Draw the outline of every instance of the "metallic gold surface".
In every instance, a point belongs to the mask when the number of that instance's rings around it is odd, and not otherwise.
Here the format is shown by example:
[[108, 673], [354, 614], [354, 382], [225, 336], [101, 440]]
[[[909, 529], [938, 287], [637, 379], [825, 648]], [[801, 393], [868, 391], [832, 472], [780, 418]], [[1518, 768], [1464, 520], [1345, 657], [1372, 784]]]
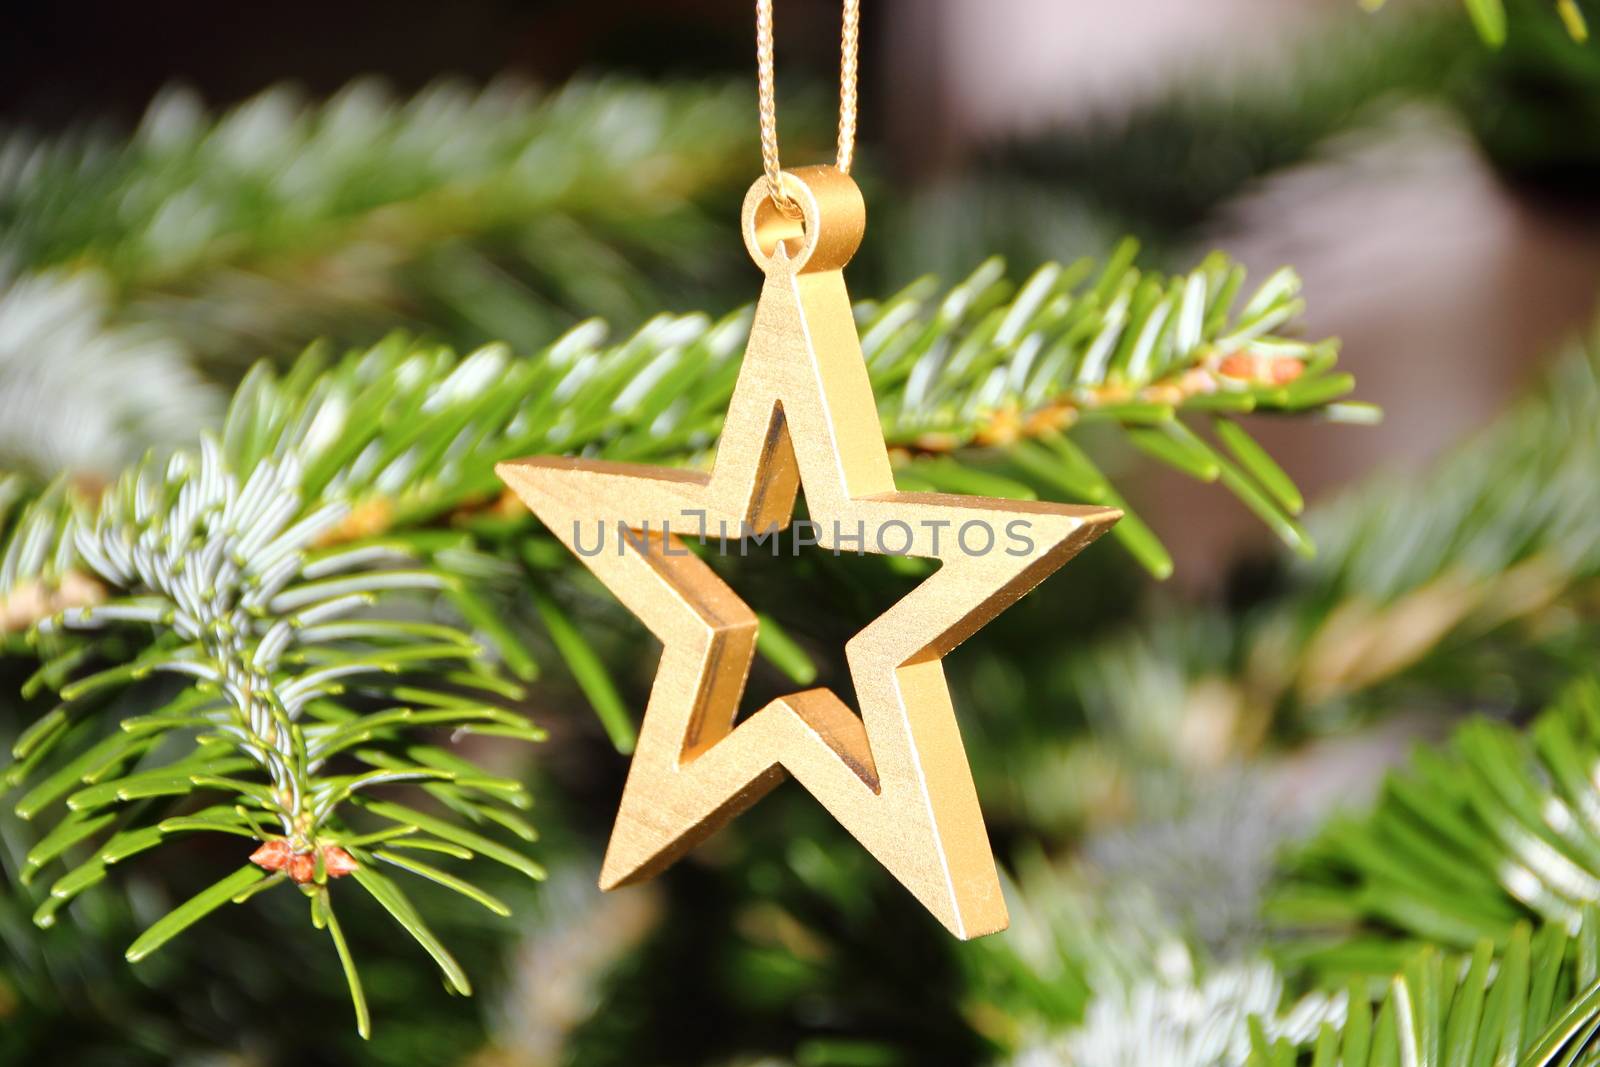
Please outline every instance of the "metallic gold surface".
[[[866, 213], [854, 181], [833, 166], [784, 172], [785, 189], [804, 211], [802, 220], [786, 218], [758, 179], [744, 200], [745, 243], [767, 276], [710, 474], [572, 458], [537, 458], [502, 464], [498, 473], [526, 504], [660, 640], [664, 648], [599, 883], [604, 890], [651, 877], [792, 774], [953, 933], [966, 939], [1005, 928], [1006, 909], [941, 663], [944, 656], [1106, 530], [1121, 514], [1114, 509], [897, 491], [842, 275], [862, 236]], [[942, 561], [938, 571], [849, 640], [844, 651], [861, 707], [859, 717], [830, 690], [812, 689], [775, 700], [734, 726], [755, 648], [757, 617], [707, 565], [685, 548], [679, 536], [789, 526], [802, 484], [819, 546], [840, 551], [897, 552]], [[597, 523], [610, 528], [601, 550], [594, 551]]]

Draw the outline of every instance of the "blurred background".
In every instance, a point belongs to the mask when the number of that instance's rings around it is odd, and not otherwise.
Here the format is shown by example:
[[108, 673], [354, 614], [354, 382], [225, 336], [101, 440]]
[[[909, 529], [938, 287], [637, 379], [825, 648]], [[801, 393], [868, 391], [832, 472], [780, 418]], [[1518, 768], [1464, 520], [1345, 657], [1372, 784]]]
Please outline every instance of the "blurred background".
[[[438, 920], [483, 982], [474, 1000], [448, 996], [377, 920], [352, 926], [378, 1018], [373, 1041], [356, 1042], [337, 963], [299, 936], [300, 916], [227, 914], [135, 973], [120, 951], [171, 873], [152, 863], [75, 906], [73, 923], [41, 933], [20, 904], [0, 925], [0, 1054], [7, 1062], [756, 1064], [1125, 1063], [1084, 1036], [1088, 991], [1130, 970], [1172, 978], [1261, 955], [1260, 905], [1282, 844], [1372, 793], [1384, 769], [1473, 709], [1524, 722], [1586, 653], [1597, 567], [1579, 506], [1594, 499], [1600, 402], [1548, 375], [1561, 359], [1584, 366], [1600, 296], [1600, 48], [1575, 42], [1544, 0], [1512, 0], [1506, 45], [1488, 48], [1454, 0], [1396, 0], [1374, 13], [1349, 0], [865, 0], [858, 170], [872, 221], [848, 282], [857, 299], [887, 297], [928, 274], [954, 285], [998, 253], [1019, 282], [1043, 262], [1107, 257], [1131, 235], [1146, 269], [1185, 272], [1221, 248], [1259, 280], [1290, 264], [1305, 282], [1296, 336], [1341, 339], [1340, 366], [1386, 417], [1372, 426], [1312, 417], [1252, 420], [1250, 430], [1303, 490], [1319, 561], [1295, 562], [1244, 500], [1124, 448], [1106, 463], [1174, 562], [1164, 584], [1106, 545], [1072, 565], [1055, 609], [1025, 607], [951, 664], [984, 806], [1017, 894], [1013, 930], [985, 945], [952, 945], [797, 788], [783, 790], [658, 883], [601, 897], [592, 884], [626, 765], [585, 709], [583, 680], [552, 671], [526, 703], [554, 738], [529, 754], [488, 751], [498, 772], [533, 782], [546, 886], [500, 887], [516, 918]], [[396, 328], [464, 350], [494, 340], [531, 353], [593, 315], [621, 338], [663, 312], [732, 313], [758, 291], [735, 228], [741, 193], [758, 173], [751, 6], [744, 0], [197, 3], [62, 0], [8, 11], [0, 64], [0, 466], [39, 485], [60, 477], [93, 491], [148, 448], [186, 443], [216, 423], [252, 361], [286, 365], [312, 341], [367, 346]], [[777, 3], [779, 117], [786, 165], [830, 158], [838, 60], [837, 4]], [[638, 707], [650, 663], [613, 607], [572, 598], [626, 703]], [[848, 626], [854, 605], [796, 623], [803, 645]], [[754, 576], [776, 604], [786, 592], [777, 573]]]

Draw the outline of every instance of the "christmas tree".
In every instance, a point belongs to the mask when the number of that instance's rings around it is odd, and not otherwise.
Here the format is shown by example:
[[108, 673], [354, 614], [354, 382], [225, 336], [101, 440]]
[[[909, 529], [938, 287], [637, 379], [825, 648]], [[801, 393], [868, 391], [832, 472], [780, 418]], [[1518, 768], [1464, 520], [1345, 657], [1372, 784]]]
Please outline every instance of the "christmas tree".
[[[278, 1062], [897, 1065], [1579, 1064], [1600, 1057], [1600, 713], [1594, 590], [1600, 556], [1600, 331], [1551, 321], [1542, 365], [1440, 454], [1307, 493], [1294, 477], [1309, 452], [1387, 432], [1401, 454], [1431, 412], [1369, 401], [1293, 262], [1260, 272], [1207, 245], [1225, 231], [1291, 237], [1302, 216], [1270, 210], [1292, 182], [1340, 182], [1373, 159], [1469, 159], [1524, 212], [1587, 236], [1600, 167], [1600, 52], [1587, 43], [1584, 0], [1472, 1], [1319, 23], [1277, 63], [1189, 73], [1115, 115], [992, 138], [937, 178], [906, 176], [868, 135], [861, 170], [873, 222], [850, 279], [855, 319], [898, 489], [1119, 508], [1109, 536], [947, 659], [950, 686], [1012, 919], [1004, 934], [955, 941], [803, 789], [784, 787], [654, 881], [603, 894], [594, 886], [661, 645], [496, 480], [496, 462], [548, 453], [706, 471], [750, 335], [753, 282], [735, 213], [757, 163], [752, 79], [583, 74], [554, 87], [464, 79], [404, 92], [364, 78], [324, 95], [281, 85], [221, 107], [178, 85], [156, 94], [137, 122], [0, 129], [0, 669], [5, 673], [0, 776], [0, 1062]], [[916, 559], [813, 552], [708, 558], [761, 618], [746, 709], [802, 688], [850, 689], [844, 642], [931, 571]], [[784, 83], [786, 158], [825, 153], [830, 98], [823, 76]], [[1250, 519], [1249, 532], [1214, 553], [1202, 527], [1217, 514]], [[1375, 299], [1405, 301], [1405, 279], [1385, 278]], [[1445, 239], [1424, 217], [1414, 240]]]

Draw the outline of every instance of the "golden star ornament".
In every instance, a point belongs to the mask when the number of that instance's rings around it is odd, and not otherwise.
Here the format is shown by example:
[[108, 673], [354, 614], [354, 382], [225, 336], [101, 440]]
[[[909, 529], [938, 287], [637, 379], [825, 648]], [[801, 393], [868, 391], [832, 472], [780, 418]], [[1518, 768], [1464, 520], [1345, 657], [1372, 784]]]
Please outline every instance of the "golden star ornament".
[[[607, 890], [654, 876], [792, 775], [957, 937], [970, 938], [1005, 929], [1008, 915], [943, 669], [943, 657], [1108, 529], [1120, 515], [1116, 509], [897, 491], [842, 272], [864, 235], [865, 208], [857, 185], [836, 166], [816, 166], [782, 173], [783, 190], [801, 215], [791, 219], [758, 180], [745, 199], [742, 220], [746, 246], [766, 277], [710, 473], [573, 458], [541, 457], [500, 464], [500, 477], [662, 643], [662, 653], [598, 884]], [[758, 617], [681, 539], [726, 529], [762, 533], [790, 527], [799, 487], [804, 486], [811, 536], [823, 550], [900, 554], [940, 561], [939, 569], [848, 641], [844, 651], [860, 706], [859, 716], [828, 688], [792, 693], [735, 722], [756, 646]]]

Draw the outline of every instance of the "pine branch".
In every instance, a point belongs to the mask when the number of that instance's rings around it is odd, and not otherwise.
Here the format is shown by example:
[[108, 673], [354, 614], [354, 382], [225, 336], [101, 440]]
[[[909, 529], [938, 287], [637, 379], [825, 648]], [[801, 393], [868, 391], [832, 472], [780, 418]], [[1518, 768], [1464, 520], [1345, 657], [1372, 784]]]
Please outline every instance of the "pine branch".
[[1423, 944], [1380, 956], [1354, 948], [1308, 992], [1293, 993], [1301, 960], [1294, 944], [1282, 949], [1278, 965], [1259, 959], [1216, 961], [1194, 952], [1134, 886], [1106, 886], [1036, 860], [1024, 863], [1012, 904], [1014, 930], [1008, 937], [974, 945], [971, 985], [981, 999], [974, 1010], [1013, 1051], [1012, 1064], [1185, 1067], [1434, 1063], [1471, 1064], [1573, 1062], [1600, 1029], [1600, 914], [1588, 908], [1577, 925], [1516, 923], [1499, 937], [1468, 942], [1463, 953]]
[[1203, 974], [1186, 973], [1146, 980], [1125, 994], [1110, 993], [1093, 999], [1082, 1026], [1061, 1037], [1029, 1046], [1013, 1063], [1053, 1067], [1079, 1063], [1108, 1067], [1138, 1067], [1158, 1063], [1166, 1067], [1210, 1067], [1253, 1064], [1252, 1044], [1267, 1044], [1287, 1048], [1302, 1047], [1319, 1028], [1343, 1020], [1345, 998], [1314, 994], [1294, 1001], [1284, 995], [1284, 982], [1270, 964], [1259, 962], [1220, 965]]
[[[1600, 941], [1600, 924], [1592, 910], [1574, 935], [1554, 924], [1532, 933], [1527, 923], [1517, 924], [1497, 955], [1495, 942], [1480, 940], [1467, 958], [1427, 948], [1420, 951], [1389, 979], [1376, 1003], [1366, 982], [1353, 980], [1344, 999], [1343, 1020], [1314, 1023], [1314, 1034], [1275, 1033], [1274, 1019], [1258, 1017], [1250, 1021], [1248, 1067], [1322, 1067], [1334, 1064], [1519, 1064], [1525, 1067], [1593, 1062], [1600, 1030], [1600, 984], [1595, 947]], [[1297, 1007], [1290, 1020], [1305, 1023], [1305, 1016]]]
[[1476, 720], [1458, 729], [1447, 748], [1419, 750], [1409, 768], [1392, 776], [1372, 813], [1336, 822], [1291, 859], [1285, 884], [1271, 903], [1271, 914], [1283, 923], [1332, 931], [1333, 945], [1308, 954], [1323, 967], [1354, 955], [1374, 956], [1385, 946], [1414, 937], [1447, 946], [1467, 947], [1482, 937], [1503, 945], [1516, 922], [1532, 916], [1576, 933], [1600, 887], [1600, 791], [1588, 772], [1600, 755], [1600, 684], [1588, 679], [1574, 684], [1524, 731], [1487, 720]]
[[[1216, 254], [1188, 275], [1169, 278], [1132, 267], [1136, 245], [1125, 241], [1096, 276], [1086, 260], [1065, 268], [1046, 264], [1017, 289], [1001, 282], [1001, 265], [993, 259], [934, 306], [925, 282], [861, 316], [863, 340], [891, 442], [932, 454], [967, 445], [1004, 447], [1011, 475], [1049, 493], [1126, 508], [1126, 502], [1096, 465], [1062, 433], [1082, 423], [1104, 423], [1122, 428], [1130, 445], [1196, 478], [1225, 485], [1291, 546], [1309, 554], [1311, 545], [1293, 517], [1303, 505], [1291, 482], [1232, 418], [1247, 413], [1308, 413], [1361, 422], [1376, 416], [1369, 406], [1336, 402], [1354, 386], [1351, 377], [1334, 372], [1336, 342], [1309, 344], [1276, 333], [1300, 311], [1298, 279], [1287, 269], [1270, 277], [1236, 314], [1230, 310], [1243, 279], [1243, 271]], [[1119, 524], [1121, 541], [1158, 577], [1170, 573], [1170, 558], [1148, 527], [1132, 515]], [[972, 480], [944, 477], [940, 462], [924, 460], [906, 473], [929, 488], [953, 489]], [[1220, 447], [1195, 433], [1195, 425], [1215, 431]], [[988, 491], [1012, 496], [996, 483]]]
[[1096, 728], [1093, 738], [1050, 736], [1022, 719], [1003, 750], [996, 797], [1016, 796], [1034, 815], [1091, 801], [1071, 792], [1147, 769], [1194, 764], [1193, 730], [1224, 746], [1201, 763], [1248, 755], [1269, 739], [1342, 732], [1417, 696], [1433, 707], [1535, 708], [1593, 659], [1591, 594], [1600, 572], [1600, 554], [1592, 534], [1600, 475], [1600, 333], [1557, 357], [1540, 383], [1507, 413], [1450, 454], [1414, 473], [1378, 476], [1311, 514], [1306, 524], [1320, 551], [1316, 561], [1294, 563], [1267, 583], [1271, 593], [1242, 613], [1187, 609], [1141, 618], [1122, 635], [1101, 641], [1016, 697], [1022, 705], [1079, 708]]
[[43, 141], [19, 129], [0, 135], [0, 257], [24, 270], [85, 261], [103, 266], [121, 291], [162, 289], [227, 269], [297, 273], [341, 249], [369, 242], [408, 250], [561, 212], [598, 224], [660, 224], [709, 186], [729, 179], [749, 130], [744, 97], [733, 88], [646, 86], [624, 82], [575, 83], [545, 97], [508, 80], [479, 91], [443, 82], [399, 102], [379, 83], [366, 79], [314, 107], [288, 86], [269, 89], [217, 118], [209, 117], [193, 93], [176, 88], [155, 99], [133, 139], [123, 143], [89, 130]]
[[[468, 993], [466, 981], [395, 885], [374, 870], [381, 863], [440, 882], [501, 911], [469, 884], [408, 857], [409, 849], [427, 848], [465, 859], [476, 853], [541, 878], [540, 869], [517, 853], [443, 819], [371, 797], [370, 788], [415, 781], [458, 815], [533, 835], [516, 811], [528, 804], [520, 784], [490, 777], [459, 757], [413, 738], [420, 728], [449, 726], [457, 737], [478, 733], [537, 741], [540, 733], [491, 699], [505, 684], [470, 669], [482, 654], [468, 635], [449, 627], [375, 616], [368, 608], [455, 583], [415, 547], [398, 541], [316, 551], [313, 544], [344, 516], [344, 508], [304, 500], [303, 454], [261, 460], [241, 486], [220, 446], [207, 442], [198, 458], [182, 452], [163, 468], [148, 463], [126, 475], [93, 513], [69, 519], [77, 558], [123, 595], [47, 618], [38, 628], [42, 645], [59, 631], [87, 631], [106, 641], [131, 624], [154, 628], [156, 640], [126, 664], [105, 667], [59, 686], [60, 704], [17, 739], [8, 784], [26, 787], [16, 811], [29, 820], [64, 805], [67, 810], [27, 856], [23, 881], [95, 840], [90, 856], [56, 878], [34, 919], [48, 927], [61, 907], [106, 875], [109, 866], [187, 833], [221, 833], [251, 840], [250, 863], [157, 922], [127, 950], [130, 961], [140, 960], [218, 906], [291, 881], [323, 903], [320, 924], [329, 923], [324, 885], [350, 874], [437, 958], [453, 986]], [[224, 803], [146, 821], [141, 800], [223, 793]], [[154, 709], [123, 718], [110, 734], [96, 728], [108, 697], [125, 690], [114, 709], [153, 703]], [[164, 675], [195, 680], [176, 690], [146, 681]], [[43, 672], [23, 692], [43, 688]]]
[[218, 413], [221, 398], [189, 368], [297, 350], [315, 336], [366, 337], [404, 321], [475, 344], [494, 336], [528, 346], [544, 343], [587, 312], [635, 321], [678, 298], [660, 276], [684, 277], [701, 289], [723, 261], [700, 254], [721, 228], [707, 221], [701, 206], [714, 192], [735, 195], [749, 126], [744, 97], [731, 88], [579, 82], [545, 97], [507, 82], [478, 91], [443, 83], [402, 102], [367, 80], [314, 107], [289, 88], [272, 89], [215, 119], [185, 90], [173, 90], [155, 100], [136, 134], [124, 141], [93, 129], [42, 140], [23, 130], [0, 130], [0, 262], [10, 290], [0, 304], [0, 463], [45, 479], [61, 473], [108, 481], [146, 449], [190, 442]]
[[1024, 865], [1011, 937], [979, 944], [972, 986], [982, 992], [984, 1018], [1004, 1018], [1015, 1065], [1094, 1064], [1098, 1067], [1177, 1067], [1423, 1064], [1531, 1064], [1588, 1062], [1600, 1025], [1600, 912], [1584, 909], [1576, 924], [1517, 922], [1497, 937], [1468, 941], [1463, 954], [1433, 945], [1396, 947], [1396, 952], [1377, 954], [1352, 945], [1309, 993], [1290, 994], [1302, 955], [1294, 944], [1281, 948], [1279, 966], [1262, 960], [1213, 963], [1190, 951], [1157, 913], [1141, 908], [1137, 887], [1100, 888], [1036, 862]]
[[[451, 821], [372, 796], [370, 789], [413, 781], [458, 817], [534, 837], [519, 813], [528, 801], [519, 783], [494, 778], [418, 733], [449, 726], [455, 739], [478, 734], [537, 741], [541, 734], [495, 700], [516, 690], [483, 663], [477, 642], [457, 628], [426, 621], [426, 602], [441, 594], [468, 595], [458, 565], [448, 571], [437, 558], [462, 551], [460, 537], [393, 536], [318, 547], [350, 513], [328, 483], [344, 472], [326, 460], [349, 439], [326, 435], [336, 406], [321, 407], [323, 418], [293, 423], [293, 405], [253, 409], [247, 392], [224, 440], [130, 470], [94, 508], [72, 500], [60, 509], [36, 508], [21, 521], [5, 566], [44, 582], [73, 568], [93, 572], [112, 594], [101, 602], [57, 612], [34, 628], [45, 663], [23, 690], [24, 700], [53, 688], [61, 701], [17, 739], [6, 784], [25, 788], [15, 808], [27, 820], [66, 807], [25, 860], [24, 882], [58, 861], [67, 865], [33, 918], [42, 926], [118, 862], [189, 832], [246, 837], [249, 863], [156, 923], [127, 950], [136, 962], [222, 904], [291, 882], [313, 897], [315, 922], [336, 930], [324, 886], [349, 874], [438, 960], [451, 986], [467, 993], [467, 980], [380, 864], [442, 884], [498, 912], [504, 909], [475, 886], [410, 855], [417, 848], [467, 860], [476, 853], [538, 879], [541, 869], [515, 851]], [[184, 806], [149, 819], [145, 800], [180, 797]], [[188, 798], [221, 793], [224, 801], [196, 810]], [[154, 681], [164, 676], [184, 680], [177, 688]]]

